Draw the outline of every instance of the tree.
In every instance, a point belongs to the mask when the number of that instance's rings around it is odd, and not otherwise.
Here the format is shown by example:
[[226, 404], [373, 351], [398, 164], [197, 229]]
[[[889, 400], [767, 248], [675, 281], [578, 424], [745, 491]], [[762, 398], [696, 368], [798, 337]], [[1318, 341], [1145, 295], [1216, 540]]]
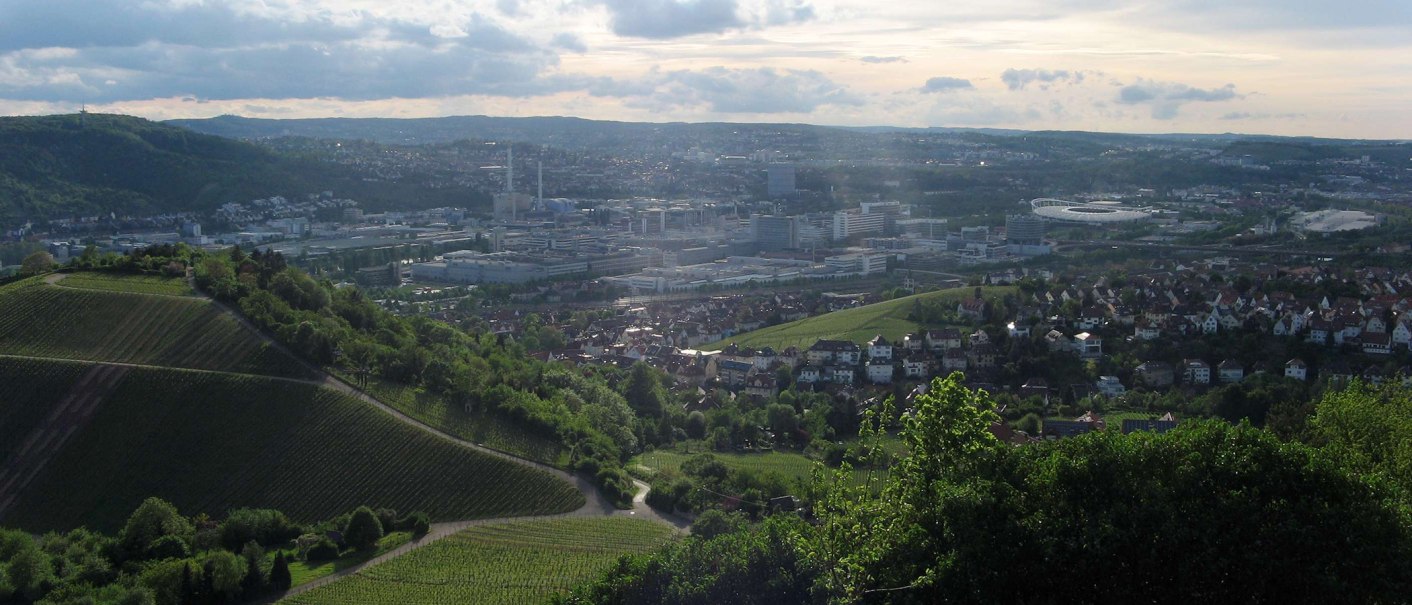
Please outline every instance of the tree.
[[629, 406], [641, 416], [655, 418], [662, 415], [665, 407], [664, 402], [666, 397], [654, 369], [644, 363], [638, 362], [632, 366], [623, 389], [623, 394]]
[[153, 542], [164, 536], [176, 536], [189, 544], [195, 530], [191, 523], [179, 514], [174, 506], [158, 498], [149, 497], [130, 516], [119, 536], [120, 543], [127, 552], [135, 556], [140, 556], [146, 553]]
[[289, 589], [292, 585], [292, 576], [290, 571], [288, 562], [283, 551], [279, 551], [275, 557], [270, 574], [269, 583], [272, 588], [279, 591], [284, 591]]
[[344, 532], [344, 538], [351, 547], [360, 550], [370, 550], [376, 547], [379, 541], [384, 536], [381, 524], [376, 515], [371, 509], [365, 506], [361, 506], [352, 513]]
[[48, 251], [36, 251], [23, 259], [20, 271], [21, 275], [35, 275], [46, 272], [52, 269], [56, 263], [54, 258]]
[[267, 586], [267, 579], [263, 570], [264, 551], [257, 543], [252, 540], [243, 547], [240, 555], [245, 565], [245, 574], [241, 581], [241, 594], [248, 596], [260, 593]]
[[242, 581], [246, 576], [245, 562], [236, 554], [223, 550], [209, 551], [202, 560], [207, 582], [214, 593], [223, 595], [226, 600], [232, 600], [241, 593]]

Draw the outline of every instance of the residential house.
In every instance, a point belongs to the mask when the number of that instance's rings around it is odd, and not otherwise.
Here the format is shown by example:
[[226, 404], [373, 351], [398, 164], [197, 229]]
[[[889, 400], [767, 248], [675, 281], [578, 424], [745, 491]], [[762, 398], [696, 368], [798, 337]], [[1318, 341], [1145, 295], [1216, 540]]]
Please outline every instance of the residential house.
[[893, 378], [894, 366], [890, 361], [879, 360], [875, 360], [868, 363], [867, 368], [867, 376], [869, 381], [875, 384], [890, 384]]
[[1149, 320], [1145, 317], [1136, 321], [1134, 329], [1134, 337], [1140, 340], [1148, 341], [1155, 340], [1161, 337], [1162, 332], [1158, 324]]
[[907, 357], [903, 363], [903, 372], [905, 377], [912, 378], [926, 378], [932, 374], [932, 370], [934, 366], [934, 358], [921, 354], [914, 354]]
[[1211, 374], [1211, 368], [1207, 363], [1199, 359], [1186, 359], [1183, 363], [1183, 382], [1187, 384], [1202, 385], [1210, 384]]
[[958, 348], [962, 346], [962, 339], [959, 330], [952, 328], [938, 330], [930, 330], [925, 333], [925, 338], [928, 347], [935, 353], [942, 353], [948, 350]]
[[1391, 354], [1391, 338], [1389, 334], [1385, 333], [1372, 333], [1364, 332], [1361, 337], [1362, 352], [1366, 354], [1373, 355], [1385, 356]]
[[1161, 361], [1149, 361], [1141, 364], [1134, 369], [1134, 377], [1143, 385], [1154, 388], [1169, 387], [1175, 382], [1175, 370], [1171, 364]]
[[808, 362], [813, 365], [822, 365], [833, 362], [842, 364], [855, 365], [860, 361], [861, 351], [857, 344], [848, 341], [820, 339], [808, 349], [807, 356]]
[[1217, 368], [1219, 381], [1223, 383], [1236, 383], [1243, 380], [1245, 372], [1244, 367], [1238, 362], [1232, 359], [1226, 359], [1219, 364]]
[[1126, 389], [1117, 376], [1104, 375], [1106, 376], [1100, 376], [1094, 387], [1098, 390], [1098, 392], [1108, 397], [1115, 397], [1124, 394]]
[[812, 384], [822, 380], [822, 372], [819, 366], [812, 365], [806, 365], [800, 369], [796, 380], [801, 383]]
[[902, 341], [902, 347], [909, 352], [915, 352], [923, 350], [925, 347], [924, 339], [919, 335], [915, 333], [910, 333], [905, 335]]
[[750, 395], [766, 399], [771, 399], [778, 395], [778, 390], [776, 376], [772, 373], [766, 372], [762, 372], [749, 377], [745, 383], [743, 391], [746, 395]]
[[1138, 431], [1147, 431], [1159, 433], [1164, 433], [1176, 428], [1179, 423], [1170, 412], [1157, 419], [1124, 419], [1122, 423], [1121, 430], [1123, 434], [1127, 434]]
[[870, 360], [885, 360], [890, 363], [893, 356], [893, 347], [889, 341], [879, 333], [867, 342], [868, 352], [868, 356]]
[[948, 373], [952, 371], [963, 371], [967, 369], [967, 356], [964, 350], [958, 349], [952, 349], [945, 352], [943, 356], [943, 370]]
[[1074, 347], [1081, 358], [1088, 359], [1095, 359], [1102, 356], [1102, 338], [1087, 332], [1081, 332], [1074, 337]]
[[717, 377], [720, 382], [728, 386], [735, 387], [743, 386], [751, 371], [754, 367], [752, 363], [736, 359], [722, 359], [717, 362]]
[[1008, 333], [1011, 338], [1029, 338], [1031, 334], [1031, 326], [1027, 324], [1020, 324], [1014, 321], [1012, 321], [1007, 324], [1007, 329]]
[[1307, 365], [1300, 359], [1296, 358], [1288, 361], [1285, 365], [1284, 376], [1302, 381], [1307, 381]]

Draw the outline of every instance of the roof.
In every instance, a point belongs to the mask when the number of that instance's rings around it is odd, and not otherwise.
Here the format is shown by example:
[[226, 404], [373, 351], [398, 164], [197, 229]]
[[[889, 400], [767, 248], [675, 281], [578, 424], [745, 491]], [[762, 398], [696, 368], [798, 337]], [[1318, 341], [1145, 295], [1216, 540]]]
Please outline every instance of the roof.
[[1150, 431], [1158, 433], [1165, 433], [1177, 427], [1179, 421], [1173, 420], [1131, 419], [1126, 419], [1122, 420], [1121, 433], [1126, 434], [1138, 431]]

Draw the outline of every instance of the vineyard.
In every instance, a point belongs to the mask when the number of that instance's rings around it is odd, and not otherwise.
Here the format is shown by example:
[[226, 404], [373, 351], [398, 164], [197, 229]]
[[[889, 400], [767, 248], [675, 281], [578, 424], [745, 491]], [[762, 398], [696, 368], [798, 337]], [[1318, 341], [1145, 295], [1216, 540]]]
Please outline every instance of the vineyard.
[[71, 387], [89, 368], [88, 364], [74, 363], [52, 363], [20, 359], [0, 358], [0, 464], [7, 462], [19, 449], [30, 434], [50, 412], [52, 406], [61, 400]]
[[380, 401], [415, 419], [441, 431], [487, 447], [561, 468], [567, 466], [567, 453], [559, 442], [529, 432], [526, 428], [510, 419], [482, 410], [468, 413], [462, 407], [451, 404], [438, 395], [403, 385], [374, 379], [369, 381], [366, 391]]
[[621, 555], [648, 551], [670, 540], [672, 529], [660, 523], [620, 517], [594, 519], [566, 519], [498, 524], [474, 527], [341, 580], [283, 601], [298, 604], [394, 603], [407, 604], [473, 603], [486, 605], [540, 603], [608, 569]]
[[[204, 300], [50, 286], [38, 281], [28, 280], [0, 288], [0, 354], [96, 361], [106, 361], [308, 378], [303, 366], [242, 327], [235, 319]], [[66, 277], [66, 283], [82, 274]]]
[[82, 272], [68, 275], [62, 278], [61, 287], [106, 291], [173, 296], [191, 296], [195, 293], [184, 278], [153, 275], [135, 275], [108, 273]]
[[[406, 511], [425, 510], [436, 520], [541, 514], [570, 511], [584, 504], [583, 494], [550, 474], [463, 448], [409, 426], [355, 399], [318, 387], [251, 376], [235, 376], [176, 370], [134, 369], [125, 375], [92, 417], [22, 493], [3, 520], [4, 525], [36, 531], [84, 526], [110, 532], [148, 495], [164, 498], [190, 514], [207, 513], [219, 517], [232, 508], [245, 506], [277, 508], [304, 522], [326, 518], [364, 504]], [[0, 413], [40, 407], [47, 394], [22, 391], [0, 402]]]

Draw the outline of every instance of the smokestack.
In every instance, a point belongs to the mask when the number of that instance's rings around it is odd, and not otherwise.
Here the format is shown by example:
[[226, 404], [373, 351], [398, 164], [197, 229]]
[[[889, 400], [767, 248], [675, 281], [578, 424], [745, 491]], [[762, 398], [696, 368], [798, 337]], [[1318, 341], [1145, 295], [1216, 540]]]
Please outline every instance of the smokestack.
[[542, 210], [544, 205], [543, 190], [543, 169], [542, 160], [538, 162], [538, 189], [537, 194], [539, 206]]

